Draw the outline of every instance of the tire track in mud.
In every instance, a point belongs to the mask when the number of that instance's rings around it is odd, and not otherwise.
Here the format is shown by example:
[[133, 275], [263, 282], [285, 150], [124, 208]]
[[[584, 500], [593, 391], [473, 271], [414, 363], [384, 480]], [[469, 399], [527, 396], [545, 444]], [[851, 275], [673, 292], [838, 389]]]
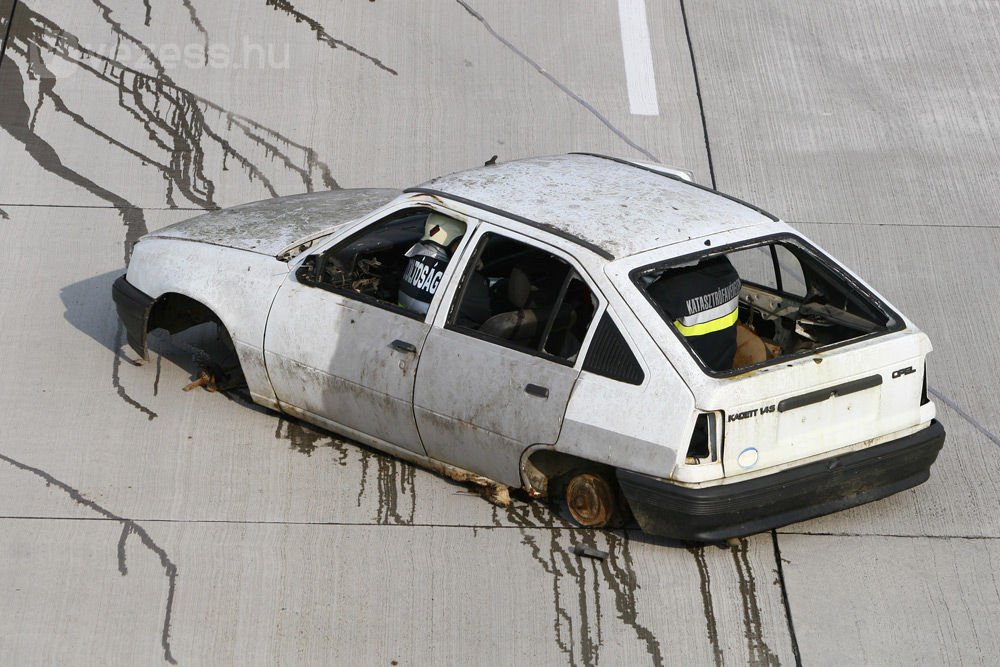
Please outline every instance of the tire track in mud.
[[[617, 620], [633, 631], [654, 665], [664, 665], [664, 659], [661, 644], [651, 629], [638, 621], [636, 591], [640, 588], [636, 576], [627, 532], [594, 531], [573, 527], [537, 501], [515, 502], [504, 510], [508, 521], [519, 528], [523, 544], [528, 547], [531, 556], [551, 578], [555, 616], [553, 624], [557, 645], [571, 665], [598, 665], [605, 632], [606, 610], [612, 603]], [[572, 552], [572, 546], [578, 544], [600, 550], [597, 535], [605, 537], [608, 557], [602, 560], [579, 557]], [[533, 530], [548, 533], [549, 545], [540, 545]], [[494, 526], [502, 526], [498, 507], [494, 512]], [[563, 593], [563, 584], [575, 586], [574, 594]], [[609, 601], [603, 597], [606, 589], [610, 589], [613, 599]]]
[[86, 497], [79, 491], [42, 470], [0, 454], [0, 459], [19, 470], [30, 473], [42, 479], [49, 487], [53, 486], [61, 490], [77, 503], [84, 506], [109, 520], [116, 521], [122, 525], [122, 531], [117, 546], [118, 570], [122, 576], [127, 576], [126, 547], [129, 536], [135, 535], [139, 538], [142, 545], [156, 556], [164, 569], [164, 573], [168, 580], [168, 588], [161, 637], [164, 659], [171, 664], [178, 664], [172, 653], [170, 642], [170, 632], [178, 571], [177, 566], [173, 563], [165, 550], [157, 544], [143, 527], [131, 519], [119, 516]]

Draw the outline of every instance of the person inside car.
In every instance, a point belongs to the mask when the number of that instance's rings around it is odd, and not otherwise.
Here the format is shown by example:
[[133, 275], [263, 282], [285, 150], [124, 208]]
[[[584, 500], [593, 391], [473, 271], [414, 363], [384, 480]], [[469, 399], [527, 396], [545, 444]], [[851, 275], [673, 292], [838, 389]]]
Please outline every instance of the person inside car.
[[405, 254], [409, 259], [400, 283], [398, 299], [400, 305], [417, 314], [426, 314], [433, 297], [442, 279], [444, 271], [450, 259], [466, 229], [465, 223], [433, 211], [425, 221], [425, 232], [421, 240], [412, 246]]
[[741, 282], [739, 275], [728, 259], [722, 255], [668, 270], [648, 287], [648, 292], [673, 322], [675, 326], [706, 365], [713, 370], [722, 371], [732, 369], [737, 346], [737, 333], [738, 307]]

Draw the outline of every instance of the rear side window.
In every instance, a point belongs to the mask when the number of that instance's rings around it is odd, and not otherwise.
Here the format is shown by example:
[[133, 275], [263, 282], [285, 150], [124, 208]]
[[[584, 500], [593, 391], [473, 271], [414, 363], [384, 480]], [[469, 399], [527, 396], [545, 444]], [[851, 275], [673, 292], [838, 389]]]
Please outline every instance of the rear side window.
[[583, 370], [626, 383], [640, 385], [644, 380], [644, 372], [617, 326], [606, 311], [600, 321], [584, 361]]

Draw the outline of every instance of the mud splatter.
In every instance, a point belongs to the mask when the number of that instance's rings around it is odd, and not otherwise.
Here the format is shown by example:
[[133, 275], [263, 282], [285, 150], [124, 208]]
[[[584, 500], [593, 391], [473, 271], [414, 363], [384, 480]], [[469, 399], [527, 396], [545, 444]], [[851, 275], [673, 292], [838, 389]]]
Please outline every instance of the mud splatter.
[[351, 452], [356, 453], [361, 467], [357, 504], [359, 509], [369, 490], [369, 477], [373, 468], [375, 472], [374, 488], [377, 492], [375, 522], [380, 525], [412, 525], [415, 517], [415, 489], [416, 467], [395, 458], [341, 439], [297, 419], [280, 415], [274, 437], [288, 441], [292, 450], [310, 456], [320, 447], [331, 447], [337, 454], [336, 463], [342, 467], [349, 466]]
[[[644, 643], [652, 664], [663, 665], [664, 661], [661, 645], [651, 630], [639, 622], [635, 595], [639, 587], [634, 570], [627, 534], [622, 534], [576, 528], [538, 502], [515, 502], [504, 510], [508, 521], [519, 528], [523, 544], [528, 547], [532, 558], [551, 578], [553, 603], [555, 610], [553, 625], [557, 645], [571, 665], [598, 665], [606, 627], [605, 609], [609, 602], [604, 596], [605, 587], [611, 590], [616, 618], [635, 633], [638, 640]], [[607, 540], [608, 558], [600, 561], [580, 558], [572, 552], [572, 545], [579, 544], [596, 549], [603, 548], [597, 543], [600, 536]], [[549, 535], [547, 545], [539, 544], [538, 536], [545, 533]], [[502, 526], [495, 508], [493, 524]]]
[[162, 368], [162, 354], [158, 353], [156, 361], [155, 374], [153, 388], [153, 393], [154, 397], [158, 396], [158, 389], [161, 376]]
[[325, 43], [333, 49], [342, 48], [367, 60], [380, 69], [396, 76], [399, 72], [387, 66], [380, 60], [341, 40], [331, 36], [319, 22], [296, 9], [289, 0], [266, 0], [266, 6], [272, 7], [277, 11], [283, 12], [294, 18], [297, 23], [304, 22], [315, 33], [317, 40]]
[[[24, 146], [26, 153], [47, 171], [83, 189], [117, 210], [125, 227], [124, 262], [128, 264], [134, 244], [148, 231], [143, 211], [121, 195], [87, 177], [62, 162], [56, 150], [35, 131], [39, 113], [46, 104], [97, 139], [158, 170], [165, 183], [164, 195], [169, 206], [176, 207], [178, 194], [201, 209], [217, 209], [212, 169], [206, 162], [207, 148], [215, 144], [223, 156], [219, 169], [227, 172], [230, 160], [241, 167], [251, 182], [258, 182], [272, 197], [279, 194], [262, 167], [250, 157], [250, 150], [262, 150], [266, 159], [296, 174], [310, 192], [318, 182], [333, 190], [338, 187], [328, 165], [318, 158], [316, 151], [244, 116], [233, 113], [174, 84], [153, 51], [112, 18], [112, 9], [98, 0], [92, 1], [121, 44], [128, 41], [141, 50], [156, 72], [155, 78], [115, 62], [114, 57], [82, 47], [78, 38], [44, 16], [21, 3], [12, 17], [0, 67], [0, 89], [7, 91], [0, 101], [0, 126]], [[113, 91], [119, 104], [142, 128], [161, 156], [154, 151], [136, 149], [101, 129], [74, 110], [57, 91], [58, 78], [46, 63], [59, 59]], [[130, 396], [120, 382], [120, 355], [113, 360], [112, 383], [121, 399], [153, 419], [157, 415]], [[30, 110], [27, 102], [28, 80], [37, 82], [37, 100]], [[208, 37], [189, 0], [182, 0], [194, 25]], [[119, 349], [124, 339], [121, 331], [116, 332], [115, 349]], [[146, 25], [151, 18], [151, 5], [147, 3]], [[236, 140], [245, 143], [249, 149], [236, 148]], [[23, 63], [23, 69], [12, 59], [16, 55]]]
[[779, 659], [767, 645], [763, 638], [761, 616], [759, 604], [757, 597], [756, 584], [748, 556], [748, 541], [740, 537], [738, 545], [731, 546], [730, 551], [738, 574], [743, 616], [744, 632], [747, 644], [748, 658], [748, 665], [759, 665], [776, 666], [780, 665]]
[[112, 368], [112, 385], [115, 389], [118, 396], [126, 403], [146, 415], [149, 421], [158, 417], [158, 414], [130, 396], [121, 382], [120, 375], [120, 369], [122, 361], [122, 355], [119, 351], [125, 343], [125, 335], [124, 326], [119, 323], [119, 327], [116, 331], [114, 346], [115, 353]]
[[614, 593], [616, 609], [620, 620], [634, 631], [637, 637], [646, 644], [647, 653], [651, 658], [654, 665], [664, 665], [664, 660], [660, 642], [649, 628], [639, 623], [636, 602], [636, 591], [640, 588], [635, 574], [628, 536], [626, 531], [621, 537], [615, 533], [607, 533], [610, 557], [602, 562], [606, 582]]
[[376, 455], [377, 465], [378, 513], [377, 522], [381, 525], [412, 525], [415, 513], [415, 499], [413, 494], [415, 477], [415, 468], [396, 459], [381, 455]]
[[119, 516], [83, 496], [81, 492], [40, 469], [35, 468], [0, 454], [0, 459], [20, 470], [31, 473], [45, 481], [47, 485], [56, 487], [64, 492], [73, 500], [106, 518], [122, 524], [122, 532], [117, 545], [118, 569], [123, 576], [127, 576], [126, 551], [126, 543], [130, 535], [138, 536], [142, 545], [158, 557], [168, 581], [168, 592], [161, 635], [161, 643], [164, 653], [164, 659], [171, 664], [177, 664], [170, 647], [170, 631], [178, 570], [164, 549], [156, 543], [142, 526], [130, 519]]
[[[44, 99], [52, 102], [57, 112], [69, 116], [75, 124], [161, 173], [165, 186], [165, 196], [169, 205], [178, 206], [177, 193], [199, 208], [216, 209], [216, 186], [210, 173], [228, 171], [230, 161], [242, 168], [251, 182], [258, 182], [272, 197], [279, 194], [261, 164], [250, 157], [251, 151], [262, 151], [265, 159], [295, 173], [308, 191], [312, 191], [318, 182], [331, 189], [338, 187], [328, 165], [320, 160], [315, 150], [249, 118], [232, 112], [175, 84], [154, 52], [112, 18], [112, 10], [97, 0], [92, 0], [120, 42], [128, 42], [140, 50], [157, 75], [150, 76], [115, 62], [113, 55], [98, 53], [80, 44], [79, 39], [42, 15], [22, 6], [12, 33], [12, 50], [24, 58], [30, 76], [48, 84], [41, 92]], [[140, 151], [97, 129], [54, 94], [56, 78], [45, 63], [58, 58], [97, 79], [98, 83], [113, 91], [119, 105], [139, 124], [162, 157], [154, 151]], [[221, 153], [221, 163], [209, 166], [206, 155]], [[237, 141], [247, 146], [237, 148]]]
[[699, 575], [700, 585], [700, 591], [702, 599], [703, 611], [706, 622], [707, 635], [712, 648], [714, 660], [716, 667], [721, 667], [724, 663], [724, 654], [720, 645], [717, 622], [715, 615], [711, 589], [711, 581], [703, 546], [689, 546], [688, 551], [694, 556]]
[[[63, 164], [56, 150], [32, 130], [31, 114], [25, 96], [25, 83], [20, 70], [8, 54], [0, 69], [0, 87], [5, 93], [0, 109], [0, 126], [22, 145], [27, 153], [43, 169], [83, 189], [117, 209], [127, 229], [126, 250], [126, 263], [135, 240], [147, 231], [143, 212], [121, 196], [103, 187], [69, 167]], [[16, 15], [15, 23], [20, 22], [22, 16], [29, 12], [22, 6], [22, 11]], [[11, 50], [18, 52], [16, 39], [11, 45]], [[44, 96], [46, 88], [40, 86], [40, 94]], [[16, 27], [13, 36], [17, 36]]]

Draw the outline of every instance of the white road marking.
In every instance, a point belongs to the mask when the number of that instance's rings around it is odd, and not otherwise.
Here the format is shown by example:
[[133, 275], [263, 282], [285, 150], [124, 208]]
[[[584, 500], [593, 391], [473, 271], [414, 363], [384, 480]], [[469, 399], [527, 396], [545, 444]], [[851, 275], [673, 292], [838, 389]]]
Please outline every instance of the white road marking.
[[631, 113], [635, 115], [658, 116], [659, 111], [645, 0], [618, 0], [618, 6], [627, 86]]

